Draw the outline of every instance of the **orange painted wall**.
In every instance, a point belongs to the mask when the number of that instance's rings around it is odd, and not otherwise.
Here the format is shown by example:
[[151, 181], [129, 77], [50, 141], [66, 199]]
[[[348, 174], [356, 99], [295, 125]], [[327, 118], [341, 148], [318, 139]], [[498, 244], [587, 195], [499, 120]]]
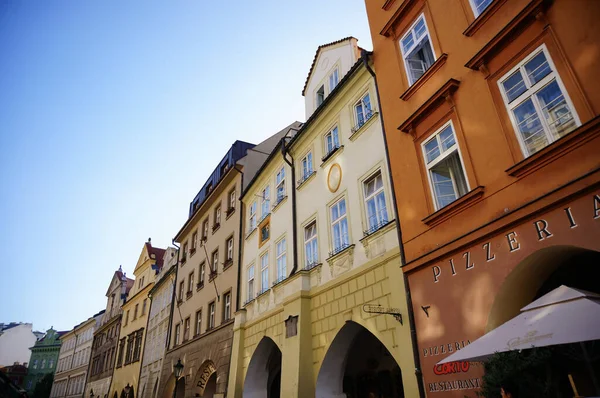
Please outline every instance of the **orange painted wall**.
[[[595, 218], [595, 207], [600, 204], [600, 168], [600, 23], [600, 2], [595, 0], [494, 0], [487, 11], [476, 20], [468, 0], [365, 0], [374, 48], [374, 61], [405, 253], [404, 272], [408, 274], [425, 388], [428, 396], [443, 397], [475, 396], [473, 390], [465, 387], [455, 391], [443, 392], [446, 381], [475, 380], [482, 376], [482, 368], [473, 366], [466, 372], [436, 374], [435, 365], [449, 352], [425, 353], [429, 348], [460, 344], [479, 338], [493, 322], [496, 298], [503, 297], [508, 276], [533, 254], [554, 246], [575, 246], [600, 251], [600, 217]], [[582, 124], [577, 130], [526, 159], [521, 151], [497, 84], [498, 79], [541, 44], [545, 44]], [[439, 211], [435, 212], [420, 144], [447, 120], [452, 120], [472, 193]], [[439, 61], [413, 87], [409, 87], [399, 44], [400, 39], [420, 13], [424, 13], [436, 55]], [[546, 216], [557, 232], [550, 240], [537, 240], [533, 222]], [[438, 101], [425, 112], [419, 112], [450, 79], [455, 79], [456, 90]], [[522, 243], [520, 250], [511, 253], [506, 234], [516, 230]], [[571, 206], [581, 223], [574, 229], [570, 228], [563, 207]], [[482, 68], [471, 69], [465, 66], [480, 53], [486, 53]], [[493, 262], [487, 262], [484, 244], [489, 243], [498, 255]], [[416, 114], [421, 116], [404, 132], [398, 129]], [[507, 29], [522, 17], [523, 22], [515, 29]], [[466, 252], [474, 267], [466, 269]], [[502, 45], [491, 45], [502, 35]], [[420, 307], [429, 306], [428, 315]], [[455, 265], [454, 273], [449, 260]]]

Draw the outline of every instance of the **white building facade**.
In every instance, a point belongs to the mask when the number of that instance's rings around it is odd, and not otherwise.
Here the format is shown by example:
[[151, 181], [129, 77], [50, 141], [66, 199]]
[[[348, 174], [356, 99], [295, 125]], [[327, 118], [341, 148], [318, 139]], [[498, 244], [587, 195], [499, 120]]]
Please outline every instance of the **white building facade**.
[[24, 364], [28, 362], [31, 355], [29, 348], [33, 346], [37, 340], [36, 335], [32, 332], [32, 323], [17, 323], [13, 322], [8, 324], [0, 324], [0, 367], [14, 365], [15, 363]]

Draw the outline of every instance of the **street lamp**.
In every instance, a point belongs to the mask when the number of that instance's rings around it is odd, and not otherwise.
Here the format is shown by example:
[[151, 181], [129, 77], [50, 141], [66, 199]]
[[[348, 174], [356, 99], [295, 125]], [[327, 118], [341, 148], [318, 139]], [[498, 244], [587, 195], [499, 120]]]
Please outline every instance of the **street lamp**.
[[129, 394], [131, 390], [131, 386], [130, 388], [129, 384], [128, 382], [125, 388], [124, 387], [125, 396], [128, 398], [129, 398]]
[[173, 392], [173, 398], [176, 398], [176, 393], [178, 385], [178, 381], [181, 377], [183, 371], [184, 365], [182, 364], [180, 359], [179, 358], [177, 362], [174, 366], [174, 373], [176, 380]]

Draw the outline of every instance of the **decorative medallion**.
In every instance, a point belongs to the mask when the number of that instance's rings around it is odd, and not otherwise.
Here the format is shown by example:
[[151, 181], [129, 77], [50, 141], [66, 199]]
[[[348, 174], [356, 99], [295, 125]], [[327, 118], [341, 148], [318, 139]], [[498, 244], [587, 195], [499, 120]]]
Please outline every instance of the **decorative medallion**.
[[323, 57], [320, 62], [320, 66], [321, 70], [327, 70], [327, 69], [329, 65], [329, 58], [325, 57]]
[[340, 166], [338, 163], [334, 163], [329, 170], [327, 180], [328, 188], [333, 194], [338, 190], [341, 183], [342, 177], [342, 171]]

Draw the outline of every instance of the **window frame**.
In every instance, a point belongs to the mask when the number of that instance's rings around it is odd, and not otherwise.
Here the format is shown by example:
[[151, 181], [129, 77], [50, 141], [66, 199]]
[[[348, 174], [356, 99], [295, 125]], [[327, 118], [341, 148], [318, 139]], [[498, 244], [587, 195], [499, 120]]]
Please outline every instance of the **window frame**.
[[[326, 96], [325, 87], [325, 83], [318, 85], [315, 91], [315, 109], [322, 105], [322, 104], [325, 100]], [[321, 89], [322, 89], [322, 96], [320, 99], [319, 97]]]
[[270, 192], [270, 184], [267, 184], [261, 191], [261, 216], [259, 222], [259, 223], [263, 221], [271, 212], [270, 203], [271, 203]]
[[[357, 131], [367, 123], [373, 116], [375, 112], [373, 106], [370, 91], [368, 90], [354, 103], [353, 108], [353, 114], [355, 126], [353, 132]], [[360, 105], [363, 109], [363, 119], [362, 124], [359, 119], [357, 108]], [[369, 114], [364, 111], [365, 106], [364, 99], [369, 96]]]
[[[329, 90], [329, 93], [331, 93], [339, 83], [340, 80], [339, 75], [339, 67], [336, 65], [327, 76], [327, 82]], [[332, 87], [331, 82], [331, 78], [332, 78], [335, 73], [335, 77], [336, 81], [334, 85]]]
[[231, 291], [227, 291], [229, 292], [224, 293], [223, 298], [224, 298], [223, 303], [223, 322], [225, 322], [231, 320]]
[[196, 229], [193, 233], [192, 235], [191, 242], [190, 256], [191, 256], [195, 253], [197, 248], [197, 244], [198, 230]]
[[255, 289], [254, 282], [256, 278], [255, 277], [255, 263], [251, 263], [247, 268], [247, 303], [255, 298], [254, 292], [255, 294]]
[[230, 236], [226, 241], [226, 263], [232, 262], [233, 261], [234, 251], [234, 241], [233, 236]]
[[251, 232], [253, 231], [257, 228], [258, 224], [257, 215], [257, 202], [255, 199], [249, 206], [248, 212], [249, 214], [249, 231], [247, 232]]
[[[304, 257], [304, 269], [311, 269], [315, 267], [315, 266], [319, 264], [319, 255], [318, 226], [317, 219], [315, 218], [309, 221], [303, 226], [304, 238], [304, 251], [303, 249]], [[314, 240], [316, 243], [316, 259], [314, 262], [308, 263], [307, 248], [307, 244], [311, 244]], [[314, 236], [311, 236], [307, 241], [306, 236], [306, 229], [314, 225], [315, 232]]]
[[[337, 123], [326, 132], [323, 137], [324, 153], [324, 158], [327, 158], [342, 146], [340, 138], [340, 133], [339, 124]], [[330, 151], [328, 143], [328, 138], [331, 134], [332, 140], [332, 147]], [[336, 132], [337, 142], [337, 146], [336, 146], [333, 133], [334, 131]]]
[[490, 2], [483, 10], [479, 11], [478, 10], [475, 4], [475, 1], [477, 0], [468, 0], [472, 10], [475, 18], [478, 18], [484, 11], [490, 7], [495, 0], [490, 0]]
[[196, 319], [195, 326], [195, 335], [193, 336], [198, 336], [201, 334], [202, 320], [202, 308], [201, 308], [197, 310], [195, 314]]
[[198, 285], [199, 287], [203, 287], [204, 286], [205, 278], [205, 273], [206, 261], [202, 261], [200, 265], [199, 266], [199, 278]]
[[[402, 41], [410, 34], [411, 34], [421, 18], [422, 18], [425, 26], [426, 35], [429, 39], [429, 41], [433, 57], [432, 65], [436, 62], [439, 57], [437, 55], [434, 47], [431, 33], [427, 23], [427, 19], [424, 12], [421, 12], [415, 19], [413, 23], [408, 27], [403, 35], [399, 38], [398, 42], [400, 50], [400, 54], [402, 58], [407, 79], [408, 87], [413, 86], [415, 82], [419, 80], [420, 77], [412, 81], [412, 75], [406, 61], [406, 56], [414, 50], [418, 43], [414, 41], [413, 45], [410, 49], [406, 55], [403, 48]], [[431, 68], [431, 64], [424, 72], [422, 76]]]
[[191, 320], [189, 315], [185, 320], [184, 323], [184, 329], [183, 338], [183, 342], [188, 341], [190, 337], [189, 334], [191, 331]]
[[[363, 202], [365, 218], [366, 234], [370, 234], [378, 230], [388, 223], [390, 222], [390, 209], [384, 176], [382, 169], [378, 167], [377, 169], [370, 173], [361, 181]], [[381, 187], [373, 192], [371, 195], [367, 196], [367, 184], [378, 177], [381, 179]], [[372, 227], [370, 224], [369, 208], [368, 203], [368, 202], [373, 200], [375, 204], [377, 221]], [[376, 198], [381, 193], [383, 193], [383, 200], [385, 207], [385, 212], [386, 216], [384, 220], [379, 214], [383, 209], [377, 209], [378, 205]]]
[[176, 346], [180, 344], [179, 342], [181, 335], [181, 323], [177, 323], [175, 326], [174, 341], [174, 346]]
[[231, 215], [231, 210], [235, 210], [236, 193], [236, 189], [234, 188], [228, 192], [228, 202], [229, 206], [228, 210]]
[[[435, 212], [446, 207], [471, 191], [471, 187], [467, 171], [461, 150], [455, 126], [453, 120], [450, 119], [446, 122], [445, 122], [433, 132], [426, 137], [421, 143], [421, 154], [423, 158], [423, 162], [429, 185], [431, 196]], [[439, 206], [431, 177], [430, 169], [454, 153], [454, 151], [457, 151], [464, 176], [466, 187], [466, 191], [464, 195], [457, 196], [455, 200], [445, 206]], [[427, 162], [427, 155], [425, 145], [435, 138], [435, 140], [444, 129], [449, 126], [451, 127], [454, 138], [456, 149], [443, 151], [438, 139], [438, 143], [440, 155], [429, 164]]]
[[[270, 252], [266, 251], [259, 257], [260, 261], [260, 289], [257, 295], [258, 296], [268, 291], [270, 287], [269, 284], [270, 277], [269, 272], [269, 264], [270, 260], [269, 257], [269, 253]], [[263, 264], [263, 259], [266, 258], [266, 265]], [[264, 275], [266, 275], [266, 284], [264, 279]]]
[[219, 255], [219, 248], [216, 248], [211, 254], [211, 279], [215, 277], [218, 271]]
[[[314, 156], [312, 152], [314, 151], [310, 150], [309, 150], [301, 160], [302, 177], [301, 180], [302, 181], [306, 180], [315, 170], [314, 169], [313, 160]], [[309, 166], [306, 171], [305, 169], [305, 164]], [[310, 158], [310, 163], [308, 160], [309, 156]]]
[[[286, 178], [285, 167], [281, 166], [278, 170], [275, 177], [275, 191], [276, 195], [275, 200], [274, 207], [282, 201], [286, 196]], [[282, 193], [281, 196], [279, 195], [280, 185], [282, 189]], [[280, 176], [282, 176], [281, 178], [280, 180]]]
[[221, 222], [221, 203], [219, 203], [215, 206], [214, 213], [214, 218], [213, 231], [217, 229], [220, 226]]
[[[561, 78], [558, 70], [545, 43], [543, 43], [536, 47], [523, 57], [512, 67], [497, 80], [497, 85], [503, 102], [504, 108], [508, 115], [515, 136], [522, 154], [526, 159], [563, 137], [554, 138], [548, 126], [544, 115], [541, 111], [535, 95], [555, 80], [571, 113], [576, 124], [574, 129], [565, 134], [565, 136], [569, 134], [582, 124], [575, 107]], [[531, 99], [543, 129], [546, 138], [550, 138], [547, 145], [536, 152], [529, 153], [520, 131], [514, 115], [513, 110], [525, 102], [527, 99]], [[524, 66], [541, 52], [543, 52], [547, 62], [552, 71], [531, 86]], [[502, 83], [509, 79], [516, 71], [520, 71], [524, 83], [528, 89], [510, 102]]]
[[[329, 229], [332, 256], [337, 254], [343, 251], [352, 245], [351, 230], [351, 224], [349, 218], [349, 214], [348, 201], [346, 195], [342, 194], [330, 203], [327, 208], [328, 209]], [[343, 244], [338, 247], [335, 246], [334, 224], [341, 223], [342, 217], [339, 217], [335, 220], [333, 220], [332, 215], [332, 208], [338, 205], [342, 201], [344, 201], [346, 210], [344, 216], [343, 216], [346, 220], [347, 227], [348, 231], [347, 238], [347, 243]]]
[[189, 273], [188, 280], [188, 287], [187, 294], [189, 295], [193, 292], [194, 282], [194, 272], [193, 270]]
[[[276, 278], [273, 284], [276, 284], [286, 279], [287, 277], [287, 243], [286, 236], [281, 237], [275, 244], [276, 266]], [[283, 244], [283, 250], [280, 254], [279, 249], [281, 244]], [[283, 257], [282, 264], [280, 264], [280, 261]]]
[[208, 308], [208, 326], [207, 324], [208, 330], [213, 330], [216, 326], [216, 304], [214, 300], [213, 301], [209, 303]]

